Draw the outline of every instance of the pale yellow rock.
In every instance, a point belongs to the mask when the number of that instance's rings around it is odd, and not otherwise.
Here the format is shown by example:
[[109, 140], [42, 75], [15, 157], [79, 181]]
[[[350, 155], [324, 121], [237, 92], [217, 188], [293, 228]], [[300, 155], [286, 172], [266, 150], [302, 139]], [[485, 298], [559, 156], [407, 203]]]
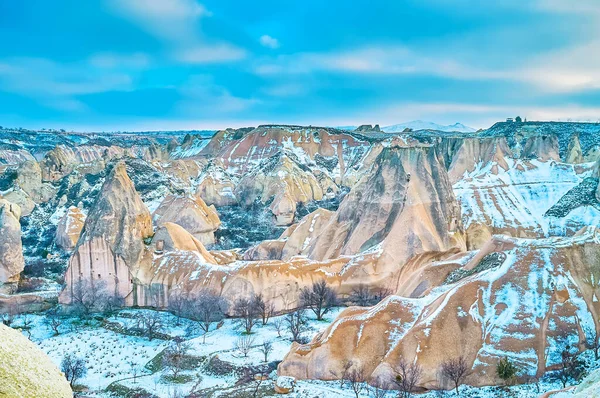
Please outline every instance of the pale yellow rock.
[[24, 270], [24, 260], [22, 251], [21, 232], [21, 228], [19, 220], [21, 215], [21, 211], [18, 205], [11, 203], [4, 199], [0, 199], [0, 285], [9, 282], [18, 282], [20, 273]]
[[72, 250], [76, 245], [84, 225], [86, 217], [78, 207], [70, 207], [63, 217], [58, 222], [56, 232], [55, 241], [58, 246], [68, 251]]
[[72, 391], [67, 380], [47, 356], [39, 348], [20, 333], [1, 324], [0, 325], [0, 396], [10, 398], [72, 398]]
[[177, 224], [184, 228], [198, 239], [205, 245], [209, 245], [215, 243], [214, 233], [219, 227], [221, 223], [216, 210], [213, 206], [209, 206], [200, 198], [196, 196], [192, 197], [180, 197], [169, 194], [163, 201], [153, 214], [153, 220], [157, 226], [161, 226], [169, 222]]

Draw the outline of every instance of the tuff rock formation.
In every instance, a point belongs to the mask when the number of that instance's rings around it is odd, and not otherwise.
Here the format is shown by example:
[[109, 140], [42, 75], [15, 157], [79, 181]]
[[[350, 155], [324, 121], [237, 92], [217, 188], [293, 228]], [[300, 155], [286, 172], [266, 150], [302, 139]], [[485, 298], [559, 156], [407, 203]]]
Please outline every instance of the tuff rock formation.
[[205, 245], [213, 244], [215, 242], [214, 237], [214, 232], [220, 227], [220, 221], [216, 209], [212, 206], [207, 206], [205, 202], [199, 197], [179, 197], [172, 195], [168, 195], [153, 213], [153, 220], [157, 226], [161, 226], [168, 222], [178, 224], [193, 235]]
[[71, 257], [65, 279], [67, 287], [61, 294], [61, 301], [69, 303], [74, 287], [80, 279], [92, 282], [99, 279], [105, 281], [109, 291], [124, 297], [128, 296], [131, 290], [131, 272], [137, 269], [145, 253], [144, 239], [151, 237], [153, 233], [151, 215], [137, 193], [133, 183], [127, 174], [124, 162], [118, 162], [112, 169], [103, 186], [94, 205], [88, 214], [79, 240]]
[[236, 185], [232, 177], [228, 175], [220, 163], [212, 160], [202, 172], [196, 190], [196, 195], [200, 197], [209, 205], [213, 205], [217, 207], [234, 205], [238, 202], [234, 193]]
[[67, 211], [60, 220], [57, 225], [55, 241], [58, 246], [67, 251], [70, 251], [74, 249], [77, 243], [85, 222], [86, 217], [79, 208], [72, 206]]
[[21, 216], [21, 212], [19, 206], [0, 198], [0, 287], [4, 284], [18, 282], [20, 273], [24, 270], [24, 260], [22, 251], [21, 232], [21, 228], [19, 220]]
[[[598, 332], [598, 265], [600, 261], [600, 248], [597, 229], [590, 227], [573, 237], [532, 240], [496, 236], [487, 243], [481, 250], [450, 267], [439, 268], [448, 262], [434, 262], [427, 266], [447, 275], [438, 289], [412, 296], [391, 296], [371, 308], [348, 308], [327, 329], [305, 345], [294, 344], [290, 352], [278, 368], [278, 375], [329, 380], [341, 374], [344, 363], [351, 360], [355, 366], [363, 366], [366, 381], [381, 380], [393, 383], [401, 359], [421, 365], [424, 372], [418, 386], [429, 389], [451, 386], [439, 376], [439, 367], [444, 361], [462, 356], [467, 360], [469, 371], [465, 383], [477, 386], [499, 384], [496, 368], [497, 361], [506, 356], [518, 366], [523, 376], [540, 375], [557, 364], [565, 342], [581, 350]], [[421, 275], [421, 283], [427, 279], [426, 273]]]
[[68, 382], [62, 374], [46, 355], [46, 354], [19, 332], [7, 327], [0, 323], [0, 396], [15, 398], [70, 398], [73, 394]]

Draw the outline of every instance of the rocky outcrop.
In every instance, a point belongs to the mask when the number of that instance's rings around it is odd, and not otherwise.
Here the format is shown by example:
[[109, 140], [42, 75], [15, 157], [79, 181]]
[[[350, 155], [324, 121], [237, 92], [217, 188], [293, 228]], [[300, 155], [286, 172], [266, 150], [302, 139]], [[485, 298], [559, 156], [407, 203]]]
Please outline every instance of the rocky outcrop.
[[124, 148], [113, 146], [106, 147], [97, 145], [69, 147], [62, 145], [58, 145], [46, 154], [44, 158], [40, 163], [43, 179], [45, 181], [57, 181], [72, 172], [78, 165], [89, 165], [87, 172], [98, 172], [105, 168], [106, 162], [112, 159], [125, 156], [127, 152]]
[[196, 189], [196, 195], [200, 197], [209, 205], [213, 205], [217, 207], [234, 205], [238, 202], [235, 193], [235, 183], [232, 177], [225, 171], [220, 162], [214, 161], [210, 161], [206, 168], [202, 172], [199, 178], [199, 182]]
[[[242, 176], [262, 162], [284, 149], [293, 152], [305, 166], [313, 168], [318, 163], [322, 164], [332, 178], [339, 183], [346, 170], [348, 164], [368, 151], [371, 143], [350, 133], [336, 129], [317, 127], [264, 125], [258, 127], [252, 131], [217, 133], [206, 148], [206, 154], [213, 153], [215, 157], [221, 160], [228, 172]], [[220, 150], [208, 149], [213, 147], [213, 142]]]
[[57, 225], [55, 240], [56, 244], [64, 250], [69, 251], [74, 250], [84, 225], [86, 217], [78, 207], [70, 207], [60, 220]]
[[0, 198], [0, 284], [18, 282], [20, 273], [24, 270], [24, 262], [21, 238], [21, 226], [19, 221], [21, 214], [19, 206]]
[[205, 202], [199, 197], [180, 197], [169, 194], [163, 201], [153, 214], [153, 220], [158, 227], [168, 222], [174, 223], [179, 225], [185, 229], [206, 245], [215, 243], [214, 232], [220, 227], [220, 221], [216, 209], [212, 206], [207, 206]]
[[290, 225], [293, 221], [297, 203], [305, 203], [316, 200], [321, 200], [328, 196], [334, 195], [338, 190], [337, 185], [324, 173], [318, 170], [314, 171], [303, 165], [293, 153], [285, 152], [280, 152], [258, 165], [254, 170], [243, 177], [236, 188], [235, 195], [239, 198], [242, 205], [249, 206], [259, 201], [265, 203], [273, 198], [270, 208], [276, 219], [277, 225]]
[[337, 258], [342, 255], [352, 255], [379, 247], [382, 252], [382, 263], [388, 271], [401, 266], [408, 259], [418, 253], [428, 251], [445, 251], [452, 247], [464, 245], [461, 234], [459, 207], [452, 193], [452, 189], [445, 169], [439, 160], [433, 148], [429, 146], [409, 147], [396, 146], [383, 149], [376, 161], [371, 172], [363, 177], [344, 199], [335, 215], [316, 238], [311, 242], [308, 257], [318, 260]]
[[570, 140], [566, 155], [566, 160], [565, 158], [566, 163], [577, 164], [584, 162], [583, 153], [581, 147], [580, 141], [578, 135], [573, 135]]
[[46, 354], [19, 332], [0, 324], [0, 396], [19, 398], [71, 398], [73, 393], [66, 379]]
[[508, 170], [507, 158], [513, 156], [512, 152], [507, 143], [505, 138], [487, 138], [483, 139], [475, 138], [466, 138], [461, 141], [459, 148], [454, 154], [450, 155], [452, 160], [448, 169], [449, 178], [452, 183], [459, 181], [464, 175], [472, 172], [479, 167], [484, 167], [491, 163], [492, 166], [490, 172], [495, 174], [499, 173], [499, 169]]
[[139, 267], [146, 250], [143, 240], [153, 235], [151, 215], [137, 193], [133, 183], [127, 174], [125, 164], [119, 161], [111, 170], [94, 205], [89, 212], [77, 245], [70, 259], [65, 281], [67, 286], [61, 294], [60, 301], [70, 303], [75, 284], [81, 279], [92, 282], [99, 279], [105, 281], [109, 291], [124, 297], [129, 295], [132, 285], [131, 274]]
[[[589, 165], [578, 166], [552, 161], [529, 160], [505, 158], [501, 168], [496, 162], [490, 162], [466, 174], [453, 185], [454, 192], [461, 206], [462, 222], [467, 232], [483, 233], [484, 238], [487, 234], [505, 234], [516, 237], [540, 237], [571, 235], [586, 225], [594, 225], [600, 222], [600, 211], [591, 206], [581, 206], [575, 209], [576, 205], [570, 210], [560, 214], [548, 213], [572, 190], [579, 186], [590, 173]], [[471, 233], [471, 241], [482, 243], [483, 239], [475, 239], [475, 235]], [[478, 244], [470, 244], [471, 249], [479, 248]]]
[[[600, 247], [597, 242], [597, 229], [589, 227], [573, 237], [532, 240], [496, 236], [458, 269], [445, 268], [446, 277], [439, 287], [415, 298], [392, 296], [371, 308], [348, 308], [329, 327], [306, 345], [295, 344], [278, 368], [278, 374], [304, 379], [334, 379], [342, 372], [343, 364], [349, 361], [363, 367], [366, 381], [384, 380], [393, 383], [401, 360], [422, 365], [423, 375], [418, 386], [426, 389], [449, 388], [448, 382], [439, 378], [439, 367], [445, 361], [463, 356], [468, 364], [467, 384], [478, 386], [499, 384], [495, 366], [502, 357], [508, 357], [521, 371], [521, 377], [539, 376], [559, 362], [565, 343], [581, 351], [598, 332], [598, 302], [599, 286], [597, 282]], [[440, 273], [447, 261], [430, 264]], [[420, 275], [421, 281], [429, 279], [427, 275]]]
[[526, 159], [537, 159], [543, 161], [553, 160], [557, 161], [561, 160], [559, 153], [559, 145], [557, 136], [553, 135], [545, 136], [547, 135], [534, 135], [527, 138], [521, 154], [521, 158]]

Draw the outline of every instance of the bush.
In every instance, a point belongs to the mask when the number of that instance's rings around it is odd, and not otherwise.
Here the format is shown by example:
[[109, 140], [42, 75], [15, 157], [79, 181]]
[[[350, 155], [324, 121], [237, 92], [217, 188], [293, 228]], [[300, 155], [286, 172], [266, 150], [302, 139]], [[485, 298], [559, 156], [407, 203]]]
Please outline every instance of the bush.
[[516, 377], [518, 372], [518, 368], [506, 357], [501, 359], [497, 365], [497, 373], [500, 378], [506, 383], [511, 382]]

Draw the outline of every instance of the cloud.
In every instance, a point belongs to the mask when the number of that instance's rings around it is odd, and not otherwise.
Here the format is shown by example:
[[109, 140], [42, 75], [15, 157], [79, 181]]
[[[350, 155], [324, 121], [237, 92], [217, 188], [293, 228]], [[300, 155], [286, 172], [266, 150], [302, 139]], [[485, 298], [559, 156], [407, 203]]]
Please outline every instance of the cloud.
[[166, 43], [172, 58], [182, 63], [197, 64], [235, 61], [243, 58], [247, 55], [245, 50], [234, 45], [223, 41], [209, 42], [202, 33], [200, 23], [203, 18], [211, 17], [212, 13], [201, 4], [193, 0], [109, 0], [113, 10], [118, 14], [128, 19], [150, 34]]
[[262, 46], [274, 49], [278, 48], [280, 45], [278, 40], [268, 35], [264, 35], [262, 36], [261, 36], [259, 41]]
[[95, 67], [100, 68], [112, 69], [115, 68], [129, 68], [138, 69], [147, 67], [150, 63], [150, 57], [146, 54], [142, 53], [124, 54], [109, 53], [103, 52], [105, 53], [96, 53], [89, 57], [88, 62]]
[[143, 29], [158, 38], [171, 41], [186, 41], [191, 39], [196, 36], [197, 22], [201, 17], [213, 15], [205, 9], [204, 6], [193, 0], [109, 0], [109, 4], [117, 13], [135, 23]]
[[221, 115], [231, 115], [248, 109], [259, 102], [258, 99], [237, 97], [233, 95], [225, 88], [215, 83], [211, 75], [193, 75], [183, 84], [179, 90], [182, 99], [177, 106], [177, 111], [186, 116], [195, 116], [204, 115], [208, 116]]
[[88, 62], [80, 62], [65, 64], [41, 58], [12, 58], [0, 60], [0, 90], [25, 96], [36, 100], [42, 105], [64, 111], [79, 111], [85, 109], [85, 105], [76, 96], [118, 90], [132, 90], [132, 80], [130, 76], [121, 72], [107, 72], [100, 71], [92, 64]]
[[227, 43], [220, 43], [222, 44], [208, 45], [199, 45], [177, 51], [175, 57], [178, 61], [189, 64], [201, 64], [221, 62], [232, 61], [243, 59], [246, 55], [246, 51], [242, 49]]

